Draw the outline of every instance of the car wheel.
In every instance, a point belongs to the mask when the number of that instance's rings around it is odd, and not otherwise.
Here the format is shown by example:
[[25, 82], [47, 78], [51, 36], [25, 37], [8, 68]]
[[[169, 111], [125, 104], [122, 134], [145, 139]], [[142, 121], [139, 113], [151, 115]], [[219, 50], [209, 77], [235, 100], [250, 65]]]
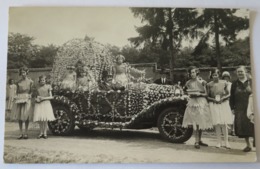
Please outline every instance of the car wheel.
[[54, 115], [56, 119], [55, 121], [48, 122], [48, 124], [49, 128], [54, 135], [70, 135], [74, 130], [75, 126], [74, 117], [72, 113], [68, 107], [69, 106], [63, 105], [54, 105], [53, 108]]
[[164, 110], [159, 116], [157, 124], [159, 131], [163, 138], [173, 143], [181, 143], [185, 142], [190, 139], [191, 135], [192, 137], [193, 129], [191, 128], [184, 128], [182, 127], [182, 123], [184, 111], [177, 108], [168, 108]]

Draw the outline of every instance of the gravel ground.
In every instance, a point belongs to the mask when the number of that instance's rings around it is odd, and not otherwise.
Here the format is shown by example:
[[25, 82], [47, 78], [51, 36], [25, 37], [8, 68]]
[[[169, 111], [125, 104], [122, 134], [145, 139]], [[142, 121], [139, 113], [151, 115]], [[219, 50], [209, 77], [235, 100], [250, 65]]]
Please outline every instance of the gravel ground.
[[194, 148], [194, 138], [192, 138], [184, 144], [173, 144], [162, 140], [157, 130], [156, 129], [142, 130], [110, 130], [98, 129], [88, 132], [83, 132], [77, 128], [73, 135], [64, 137], [58, 136], [54, 136], [49, 133], [49, 139], [37, 139], [38, 131], [37, 125], [31, 125], [29, 132], [29, 140], [18, 140], [15, 138], [19, 135], [17, 123], [11, 122], [6, 122], [5, 128], [4, 159], [5, 163], [158, 163], [203, 162], [252, 162], [256, 161], [256, 153], [254, 148], [252, 152], [247, 153], [241, 152], [245, 145], [244, 140], [233, 136], [230, 137], [230, 142], [232, 149], [228, 150], [224, 148], [219, 149], [214, 147], [216, 143], [214, 132], [204, 132], [203, 137], [203, 141], [209, 144], [209, 147], [203, 147], [199, 150]]

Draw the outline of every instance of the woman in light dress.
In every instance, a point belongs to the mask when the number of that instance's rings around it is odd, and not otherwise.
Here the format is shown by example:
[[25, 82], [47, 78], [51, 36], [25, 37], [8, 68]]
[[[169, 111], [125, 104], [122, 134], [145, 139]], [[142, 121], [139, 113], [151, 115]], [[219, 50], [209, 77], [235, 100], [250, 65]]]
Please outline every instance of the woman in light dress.
[[76, 77], [75, 67], [73, 66], [67, 66], [67, 70], [68, 70], [65, 77], [62, 81], [61, 84], [61, 88], [64, 89], [74, 90], [76, 86], [76, 79], [77, 75]]
[[14, 85], [14, 81], [13, 79], [9, 79], [8, 84], [6, 90], [7, 91], [6, 94], [7, 95], [6, 102], [7, 103], [6, 108], [7, 111], [6, 118], [8, 121], [10, 118], [10, 114], [13, 110], [14, 101], [15, 95], [16, 97], [17, 87], [15, 83]]
[[85, 91], [89, 91], [98, 89], [98, 87], [97, 83], [88, 67], [86, 66], [84, 66], [79, 69], [79, 76], [77, 82], [77, 86], [79, 90]]
[[39, 79], [39, 84], [37, 88], [37, 95], [35, 100], [36, 100], [34, 111], [34, 115], [33, 120], [34, 122], [38, 122], [40, 127], [40, 133], [38, 137], [39, 139], [42, 138], [47, 139], [47, 127], [48, 121], [54, 121], [55, 119], [53, 112], [52, 105], [51, 107], [50, 99], [52, 99], [52, 95], [51, 91], [52, 89], [50, 85], [48, 84], [46, 84], [46, 76], [40, 76]]
[[210, 112], [208, 103], [206, 98], [207, 96], [206, 87], [206, 83], [202, 78], [197, 75], [199, 75], [199, 71], [196, 67], [192, 66], [191, 66], [188, 71], [189, 75], [190, 75], [191, 79], [187, 81], [185, 87], [187, 90], [190, 97], [184, 114], [183, 122], [182, 126], [186, 128], [192, 125], [194, 130], [195, 138], [195, 148], [198, 149], [202, 146], [208, 146], [208, 145], [202, 142], [201, 139], [202, 134], [202, 130], [209, 129], [213, 128], [212, 123], [212, 118]]
[[[28, 139], [28, 131], [29, 121], [33, 120], [32, 119], [33, 113], [33, 109], [31, 101], [31, 96], [33, 88], [33, 81], [27, 76], [29, 71], [27, 67], [23, 67], [19, 69], [19, 76], [23, 77], [17, 82], [17, 90], [16, 95], [14, 99], [15, 103], [14, 106], [14, 110], [12, 113], [12, 120], [18, 120], [19, 127], [20, 131], [20, 135], [19, 135], [18, 139]], [[25, 130], [23, 130], [23, 123], [25, 123]]]
[[140, 70], [135, 69], [129, 66], [128, 64], [124, 63], [125, 59], [126, 58], [122, 55], [117, 55], [116, 58], [116, 62], [113, 68], [113, 83], [119, 85], [117, 86], [122, 86], [126, 88], [127, 88], [128, 84], [134, 79], [136, 78], [132, 77], [130, 73], [138, 74], [141, 78], [144, 76], [145, 72]]
[[221, 136], [223, 133], [224, 137], [224, 147], [228, 149], [230, 149], [230, 147], [228, 139], [228, 125], [232, 124], [233, 123], [232, 114], [229, 104], [229, 100], [230, 92], [229, 94], [228, 84], [225, 80], [221, 80], [219, 79], [220, 75], [220, 71], [217, 69], [213, 69], [210, 74], [210, 79], [212, 79], [212, 81], [207, 84], [208, 99], [209, 103], [210, 110], [212, 117], [212, 121], [215, 128], [217, 138], [217, 142], [216, 147], [219, 148], [222, 146], [222, 141]]

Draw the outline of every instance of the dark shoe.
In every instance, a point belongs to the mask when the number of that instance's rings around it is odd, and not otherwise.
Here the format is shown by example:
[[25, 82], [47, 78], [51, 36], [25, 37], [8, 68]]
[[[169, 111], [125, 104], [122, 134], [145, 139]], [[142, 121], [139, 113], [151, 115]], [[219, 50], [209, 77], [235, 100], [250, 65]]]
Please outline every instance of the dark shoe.
[[23, 139], [28, 139], [28, 135], [26, 133], [23, 137]]
[[18, 137], [16, 138], [20, 140], [21, 139], [23, 139], [23, 134], [22, 134]]
[[209, 145], [207, 144], [206, 144], [201, 141], [199, 141], [199, 145], [202, 146], [208, 147], [207, 146]]
[[48, 138], [47, 135], [43, 135], [43, 138], [46, 139]]
[[36, 138], [39, 139], [45, 137], [43, 136], [45, 135], [41, 134]]
[[196, 149], [200, 149], [200, 146], [198, 142], [196, 142], [194, 146]]
[[242, 150], [245, 152], [250, 152], [252, 150], [251, 147], [247, 147]]

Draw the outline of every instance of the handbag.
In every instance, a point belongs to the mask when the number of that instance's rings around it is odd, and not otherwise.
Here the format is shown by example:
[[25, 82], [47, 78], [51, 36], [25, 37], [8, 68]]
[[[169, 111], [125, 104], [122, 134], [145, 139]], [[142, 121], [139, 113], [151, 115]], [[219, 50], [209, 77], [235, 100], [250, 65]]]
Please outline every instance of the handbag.
[[15, 98], [15, 103], [19, 104], [26, 103], [29, 101], [30, 97], [30, 95], [26, 93], [22, 94], [18, 94]]

